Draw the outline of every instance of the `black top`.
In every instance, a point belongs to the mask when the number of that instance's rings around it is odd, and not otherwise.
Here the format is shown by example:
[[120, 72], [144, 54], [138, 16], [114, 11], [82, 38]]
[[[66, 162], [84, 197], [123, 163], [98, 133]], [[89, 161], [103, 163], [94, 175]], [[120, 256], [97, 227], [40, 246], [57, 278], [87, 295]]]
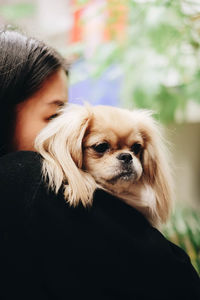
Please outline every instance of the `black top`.
[[24, 299], [29, 300], [52, 299], [56, 300], [65, 299], [74, 300], [91, 299], [95, 300], [118, 299], [131, 299], [166, 300], [181, 299], [193, 300], [200, 299], [200, 280], [189, 259], [185, 252], [164, 238], [160, 232], [151, 226], [145, 218], [137, 211], [120, 200], [100, 190], [95, 191], [93, 207], [86, 209], [81, 206], [74, 208], [68, 206], [61, 193], [57, 195], [47, 189], [41, 178], [41, 156], [33, 152], [16, 152], [0, 157], [0, 216], [1, 244], [0, 268], [1, 276], [0, 299]]

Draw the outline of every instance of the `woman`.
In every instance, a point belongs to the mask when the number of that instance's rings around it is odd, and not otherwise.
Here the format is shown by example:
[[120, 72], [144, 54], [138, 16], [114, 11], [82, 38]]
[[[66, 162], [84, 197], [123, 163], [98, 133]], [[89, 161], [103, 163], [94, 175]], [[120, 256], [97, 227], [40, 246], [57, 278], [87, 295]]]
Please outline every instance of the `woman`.
[[57, 109], [67, 101], [67, 75], [68, 73], [66, 64], [63, 58], [53, 49], [47, 46], [42, 42], [32, 38], [29, 38], [15, 31], [4, 30], [0, 32], [0, 103], [1, 107], [0, 132], [0, 148], [2, 153], [19, 150], [29, 150], [33, 149], [33, 142], [37, 134], [48, 122], [56, 113]]
[[0, 205], [1, 253], [0, 257], [1, 283], [0, 293], [1, 299], [101, 299], [194, 299], [200, 299], [200, 280], [185, 252], [165, 239], [160, 232], [153, 228], [141, 214], [118, 199], [100, 190], [96, 191], [92, 208], [87, 210], [81, 206], [75, 208], [69, 207], [63, 198], [62, 191], [56, 195], [47, 189], [41, 177], [41, 158], [36, 152], [15, 150], [34, 150], [33, 143], [36, 135], [56, 113], [58, 107], [66, 101], [66, 77], [63, 62], [56, 52], [34, 39], [29, 39], [17, 32], [7, 32], [1, 33], [1, 58], [5, 57], [1, 66], [1, 100], [3, 118], [1, 120], [1, 143], [4, 154], [0, 159], [0, 192], [1, 198]]

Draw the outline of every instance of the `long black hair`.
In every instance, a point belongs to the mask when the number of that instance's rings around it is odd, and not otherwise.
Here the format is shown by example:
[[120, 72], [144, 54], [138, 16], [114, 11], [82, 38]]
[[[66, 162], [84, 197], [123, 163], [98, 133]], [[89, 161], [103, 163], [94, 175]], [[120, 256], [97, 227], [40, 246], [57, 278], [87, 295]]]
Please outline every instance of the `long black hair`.
[[43, 42], [34, 38], [29, 37], [21, 33], [14, 30], [2, 29], [0, 32], [0, 109], [1, 113], [0, 118], [0, 152], [5, 149], [10, 137], [9, 138], [10, 131], [14, 118], [14, 111], [16, 104], [25, 101], [37, 91], [38, 91], [46, 78], [61, 68], [65, 70], [68, 76], [68, 67], [66, 62], [56, 50], [48, 46]]

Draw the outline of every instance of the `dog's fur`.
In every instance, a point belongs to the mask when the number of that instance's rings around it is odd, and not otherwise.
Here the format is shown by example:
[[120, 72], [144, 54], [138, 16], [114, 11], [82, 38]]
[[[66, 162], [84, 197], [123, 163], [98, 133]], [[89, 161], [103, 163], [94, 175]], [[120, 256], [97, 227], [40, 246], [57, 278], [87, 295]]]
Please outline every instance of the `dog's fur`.
[[127, 203], [142, 212], [153, 225], [157, 225], [167, 220], [171, 207], [172, 183], [168, 158], [159, 126], [151, 116], [151, 112], [143, 110], [137, 110], [131, 111], [123, 109], [106, 106], [89, 106], [68, 105], [61, 111], [60, 115], [50, 122], [42, 131], [36, 139], [35, 148], [43, 156], [43, 175], [48, 182], [50, 187], [57, 193], [62, 186], [64, 186], [64, 195], [69, 204], [75, 206], [81, 202], [84, 206], [92, 205], [93, 193], [97, 187], [104, 189], [122, 199]]

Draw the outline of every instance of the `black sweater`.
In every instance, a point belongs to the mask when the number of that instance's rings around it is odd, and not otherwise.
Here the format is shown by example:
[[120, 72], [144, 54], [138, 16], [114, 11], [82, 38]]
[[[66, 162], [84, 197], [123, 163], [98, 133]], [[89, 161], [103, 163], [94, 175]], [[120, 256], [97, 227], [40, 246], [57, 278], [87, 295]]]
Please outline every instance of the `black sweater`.
[[16, 152], [0, 157], [0, 212], [1, 246], [0, 266], [1, 278], [0, 299], [24, 299], [28, 300], [51, 299], [57, 300], [64, 299], [91, 299], [95, 300], [118, 299], [132, 299], [165, 300], [182, 299], [193, 300], [200, 299], [200, 280], [185, 252], [164, 238], [160, 232], [151, 226], [145, 218], [137, 211], [120, 200], [100, 190], [95, 193], [93, 206], [88, 209], [82, 207], [74, 208], [68, 206], [61, 193], [57, 195], [47, 189], [41, 178], [41, 157], [33, 152]]

